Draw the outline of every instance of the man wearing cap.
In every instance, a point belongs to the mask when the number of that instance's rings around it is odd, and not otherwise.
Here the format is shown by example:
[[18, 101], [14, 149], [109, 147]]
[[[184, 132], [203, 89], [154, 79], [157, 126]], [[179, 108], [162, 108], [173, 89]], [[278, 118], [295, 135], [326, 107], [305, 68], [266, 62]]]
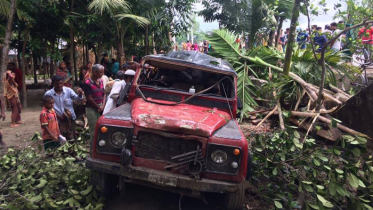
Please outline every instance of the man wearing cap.
[[126, 84], [130, 85], [135, 74], [135, 71], [131, 70], [128, 70], [124, 72], [123, 71], [119, 71], [117, 72], [117, 76], [115, 80], [115, 82], [111, 91], [108, 97], [108, 98], [103, 114], [105, 114], [110, 111], [116, 108], [117, 100], [119, 96], [120, 93], [126, 88]]

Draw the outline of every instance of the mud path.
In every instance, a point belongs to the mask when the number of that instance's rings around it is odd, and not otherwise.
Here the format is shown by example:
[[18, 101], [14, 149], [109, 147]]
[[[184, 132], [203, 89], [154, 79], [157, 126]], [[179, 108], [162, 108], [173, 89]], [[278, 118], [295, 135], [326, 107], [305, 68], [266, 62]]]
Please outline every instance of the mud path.
[[7, 146], [11, 146], [20, 147], [26, 145], [25, 140], [29, 140], [36, 132], [41, 132], [40, 124], [39, 119], [39, 115], [42, 109], [40, 106], [41, 99], [45, 92], [44, 90], [27, 90], [28, 104], [28, 108], [22, 110], [21, 114], [21, 118], [24, 124], [14, 128], [10, 128], [11, 120], [11, 111], [7, 109], [5, 113], [6, 115], [6, 121], [0, 121], [0, 129], [3, 133], [3, 138]]

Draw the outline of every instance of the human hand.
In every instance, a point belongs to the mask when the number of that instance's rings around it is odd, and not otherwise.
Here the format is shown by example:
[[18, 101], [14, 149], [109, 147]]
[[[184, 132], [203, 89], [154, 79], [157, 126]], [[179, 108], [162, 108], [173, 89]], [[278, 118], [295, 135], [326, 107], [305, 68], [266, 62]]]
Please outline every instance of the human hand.
[[53, 136], [53, 140], [55, 141], [59, 141], [59, 140], [58, 136]]
[[97, 111], [100, 113], [104, 110], [104, 107], [102, 106], [101, 105]]
[[65, 120], [65, 116], [63, 115], [56, 114], [58, 115], [57, 116], [58, 120], [62, 122], [63, 121]]

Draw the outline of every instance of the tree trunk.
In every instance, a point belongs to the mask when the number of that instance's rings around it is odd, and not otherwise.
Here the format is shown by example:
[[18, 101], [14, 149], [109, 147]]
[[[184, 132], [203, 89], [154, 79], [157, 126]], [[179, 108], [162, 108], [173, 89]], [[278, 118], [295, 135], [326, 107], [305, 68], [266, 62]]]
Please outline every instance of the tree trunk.
[[284, 19], [285, 18], [281, 17], [279, 18], [279, 22], [277, 30], [277, 35], [275, 39], [276, 43], [275, 41], [275, 47], [277, 47], [279, 42], [280, 36], [280, 32], [282, 28]]
[[97, 50], [96, 47], [93, 47], [93, 51], [95, 56], [95, 63], [96, 63], [100, 62], [98, 60]]
[[291, 62], [291, 59], [293, 51], [293, 46], [295, 39], [295, 33], [297, 21], [299, 16], [300, 8], [300, 4], [301, 0], [294, 0], [294, 4], [293, 8], [291, 21], [290, 32], [288, 36], [288, 40], [286, 48], [284, 65], [283, 72], [285, 75], [289, 75]]
[[23, 107], [26, 108], [27, 108], [27, 99], [26, 90], [26, 86], [25, 75], [26, 77], [28, 63], [26, 57], [25, 59], [26, 48], [29, 36], [29, 28], [28, 25], [24, 33], [24, 40], [22, 48], [22, 77], [23, 85], [21, 95], [22, 95], [23, 103]]
[[146, 25], [145, 30], [145, 55], [149, 55], [150, 54], [149, 51], [149, 25]]
[[78, 68], [76, 62], [76, 46], [74, 41], [73, 46], [74, 47], [73, 54], [73, 63], [75, 71], [75, 81], [78, 82]]
[[[38, 70], [39, 68], [39, 75], [42, 71], [42, 66], [41, 57], [37, 58], [37, 59], [39, 66]], [[45, 79], [45, 73], [44, 75], [44, 81]]]
[[[70, 66], [72, 69], [74, 73], [75, 77], [75, 82], [77, 82], [78, 81], [76, 69], [77, 69], [74, 62], [73, 63], [74, 57], [74, 50], [75, 52], [74, 43], [74, 27], [73, 22], [74, 21], [70, 20], [70, 25], [69, 23], [70, 29], [70, 34], [69, 32], [70, 38]], [[74, 0], [71, 0], [70, 5], [70, 13], [74, 12], [73, 11], [74, 4]]]
[[98, 42], [97, 51], [97, 57], [96, 62], [98, 62], [99, 57], [102, 55], [103, 51], [103, 46], [102, 42]]
[[87, 42], [86, 45], [86, 59], [87, 63], [90, 62], [89, 48], [89, 44]]
[[158, 54], [156, 52], [155, 45], [154, 36], [155, 38], [154, 33], [153, 31], [152, 36], [152, 47], [153, 51], [152, 54]]
[[82, 48], [82, 54], [83, 66], [87, 64], [86, 60], [85, 51], [85, 45], [83, 41]]
[[[50, 57], [51, 61], [50, 68], [50, 72], [49, 70], [50, 74], [49, 76], [50, 78], [54, 75], [55, 71], [55, 67], [54, 60], [53, 61], [52, 57]], [[54, 54], [55, 48], [54, 49], [56, 40], [54, 38], [51, 42], [52, 50], [52, 54]]]
[[[9, 17], [7, 22], [5, 35], [4, 42], [2, 49], [1, 59], [0, 74], [0, 81], [4, 80], [3, 79], [3, 76], [7, 70], [8, 52], [9, 54], [10, 41], [12, 37], [12, 28], [14, 17], [15, 14], [17, 1], [15, 0], [11, 0], [10, 13]], [[0, 88], [0, 96], [2, 96], [3, 92], [3, 86], [1, 83]]]
[[33, 66], [34, 72], [33, 70], [34, 78], [34, 84], [37, 84], [38, 83], [37, 72], [37, 57], [35, 53], [33, 53]]

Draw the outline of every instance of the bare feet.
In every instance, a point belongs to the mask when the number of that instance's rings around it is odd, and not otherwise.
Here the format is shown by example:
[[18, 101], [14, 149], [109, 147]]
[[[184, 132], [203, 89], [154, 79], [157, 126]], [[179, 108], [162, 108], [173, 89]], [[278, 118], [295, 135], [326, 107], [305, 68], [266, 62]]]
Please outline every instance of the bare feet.
[[18, 124], [11, 124], [10, 128], [11, 126], [11, 128], [18, 127], [20, 125]]
[[23, 122], [21, 121], [17, 121], [16, 124], [23, 124]]

